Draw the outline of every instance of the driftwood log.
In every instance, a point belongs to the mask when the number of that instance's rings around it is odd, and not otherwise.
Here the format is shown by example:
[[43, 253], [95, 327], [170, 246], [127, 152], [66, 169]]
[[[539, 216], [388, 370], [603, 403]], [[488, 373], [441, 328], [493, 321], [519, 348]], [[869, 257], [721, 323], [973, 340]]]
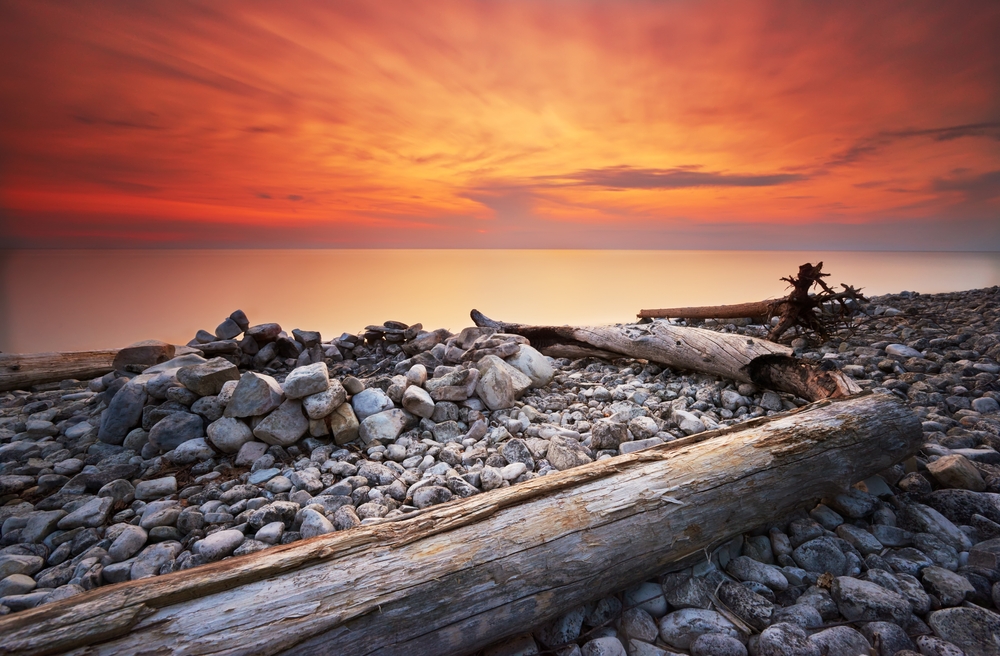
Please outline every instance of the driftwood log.
[[80, 379], [92, 378], [112, 371], [114, 360], [120, 349], [108, 349], [94, 351], [38, 353], [28, 354], [0, 354], [0, 391], [27, 389], [35, 385], [73, 378]]
[[682, 558], [693, 558], [704, 549], [871, 475], [917, 451], [922, 439], [921, 424], [901, 401], [890, 395], [866, 394], [846, 400], [819, 402], [784, 415], [758, 419], [720, 431], [699, 434], [650, 449], [605, 460], [417, 512], [408, 518], [355, 528], [176, 573], [106, 587], [0, 619], [0, 654], [332, 654], [468, 654], [502, 637], [524, 631], [572, 607], [658, 574]]
[[529, 339], [533, 347], [549, 356], [576, 358], [592, 356], [608, 359], [625, 357], [648, 360], [674, 368], [707, 373], [742, 382], [750, 382], [762, 387], [791, 393], [810, 401], [828, 398], [843, 398], [861, 391], [856, 383], [841, 372], [811, 365], [793, 357], [791, 348], [766, 340], [661, 322], [589, 327], [554, 326], [534, 326], [502, 322], [490, 319], [477, 310], [472, 310], [471, 317], [477, 326], [494, 328], [503, 332], [521, 335]]
[[[778, 317], [778, 321], [769, 333], [768, 338], [774, 342], [791, 328], [796, 326], [817, 333], [823, 340], [828, 337], [827, 328], [817, 310], [828, 304], [837, 304], [841, 318], [850, 314], [847, 301], [861, 301], [865, 300], [859, 289], [842, 284], [843, 291], [837, 292], [830, 288], [823, 279], [831, 274], [822, 272], [823, 262], [813, 265], [809, 263], [801, 265], [797, 275], [780, 278], [789, 284], [791, 291], [785, 298], [731, 305], [672, 308], [641, 310], [637, 316], [642, 319], [665, 318], [705, 319], [716, 318], [758, 318], [767, 322], [773, 317]], [[817, 293], [811, 295], [810, 291], [814, 286], [820, 288]]]

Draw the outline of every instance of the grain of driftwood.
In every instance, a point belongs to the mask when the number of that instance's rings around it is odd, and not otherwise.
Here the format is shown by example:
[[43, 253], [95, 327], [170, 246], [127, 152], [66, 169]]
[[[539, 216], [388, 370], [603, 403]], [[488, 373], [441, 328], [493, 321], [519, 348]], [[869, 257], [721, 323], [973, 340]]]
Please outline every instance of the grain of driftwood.
[[69, 379], [86, 379], [102, 375], [112, 371], [115, 357], [120, 349], [107, 349], [94, 351], [37, 353], [27, 354], [0, 354], [0, 391], [27, 389], [35, 385]]
[[0, 620], [0, 654], [383, 654], [459, 654], [471, 652], [503, 636], [521, 632], [572, 607], [662, 572], [670, 564], [892, 465], [917, 450], [922, 438], [920, 423], [901, 401], [890, 395], [868, 394], [841, 401], [824, 401], [779, 417], [757, 419], [729, 429], [696, 435], [636, 453], [620, 456], [417, 512], [409, 518], [356, 528], [173, 574], [106, 587]]

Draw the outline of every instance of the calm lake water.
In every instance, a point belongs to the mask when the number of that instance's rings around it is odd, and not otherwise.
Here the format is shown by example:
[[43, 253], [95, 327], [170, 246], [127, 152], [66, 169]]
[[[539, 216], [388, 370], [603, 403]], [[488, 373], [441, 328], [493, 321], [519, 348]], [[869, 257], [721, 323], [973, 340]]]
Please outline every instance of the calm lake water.
[[872, 295], [906, 290], [933, 293], [1000, 285], [1000, 253], [537, 250], [36, 250], [0, 252], [0, 352], [29, 352], [120, 347], [150, 337], [183, 345], [200, 327], [210, 331], [235, 308], [242, 308], [253, 323], [278, 322], [285, 328], [319, 329], [328, 338], [390, 319], [456, 331], [471, 324], [468, 314], [473, 307], [493, 318], [524, 323], [589, 325], [632, 321], [639, 309], [744, 302], [783, 296], [787, 290], [779, 278], [795, 273], [800, 263], [823, 261], [829, 284], [849, 283]]

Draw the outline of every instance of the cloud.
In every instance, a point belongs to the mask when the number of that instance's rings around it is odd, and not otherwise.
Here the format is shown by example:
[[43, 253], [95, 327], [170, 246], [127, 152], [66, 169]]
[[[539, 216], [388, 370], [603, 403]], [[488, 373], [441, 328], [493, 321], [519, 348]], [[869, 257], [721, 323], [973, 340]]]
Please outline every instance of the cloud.
[[663, 169], [637, 168], [626, 166], [615, 166], [596, 169], [586, 169], [561, 176], [544, 176], [539, 179], [558, 179], [565, 180], [558, 186], [592, 186], [613, 189], [679, 189], [703, 187], [765, 187], [793, 183], [807, 179], [807, 175], [797, 174], [732, 174], [720, 172], [691, 170], [691, 167]]
[[986, 201], [1000, 197], [1000, 169], [978, 175], [934, 180], [932, 186], [935, 192], [960, 192], [964, 194], [967, 201], [973, 203]]
[[880, 132], [875, 135], [861, 139], [849, 148], [835, 154], [825, 163], [825, 167], [831, 167], [852, 165], [901, 140], [924, 137], [937, 142], [941, 142], [970, 137], [985, 138], [1000, 141], [1000, 122], [985, 122], [979, 123], [920, 129], [910, 129]]

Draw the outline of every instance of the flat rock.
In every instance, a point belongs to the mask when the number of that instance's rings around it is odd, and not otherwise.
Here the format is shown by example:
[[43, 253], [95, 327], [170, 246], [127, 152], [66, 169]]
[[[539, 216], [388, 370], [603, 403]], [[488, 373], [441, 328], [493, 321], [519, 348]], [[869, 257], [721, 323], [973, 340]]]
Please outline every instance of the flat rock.
[[831, 594], [841, 614], [850, 621], [892, 621], [903, 625], [911, 615], [910, 603], [901, 595], [873, 583], [845, 576], [835, 577], [831, 590]]
[[216, 357], [204, 363], [182, 367], [177, 372], [177, 378], [185, 387], [201, 396], [218, 395], [224, 383], [229, 380], [238, 380], [240, 376], [238, 367], [224, 358]]
[[175, 349], [173, 345], [157, 340], [144, 340], [130, 345], [118, 351], [113, 361], [112, 367], [118, 371], [124, 371], [130, 367], [138, 366], [147, 367], [167, 362], [174, 357]]
[[134, 488], [134, 495], [136, 499], [144, 501], [159, 499], [177, 493], [177, 480], [173, 475], [156, 479], [140, 481]]
[[977, 606], [948, 608], [932, 612], [928, 618], [928, 623], [936, 636], [958, 646], [964, 651], [966, 656], [994, 656], [1000, 652], [1000, 616], [996, 613]]
[[149, 434], [149, 443], [163, 452], [171, 451], [187, 441], [202, 437], [204, 433], [204, 422], [200, 416], [185, 412], [173, 412], [165, 417], [153, 426]]
[[675, 648], [687, 650], [693, 641], [703, 634], [716, 633], [724, 634], [738, 639], [742, 637], [737, 627], [719, 613], [714, 611], [701, 609], [688, 608], [671, 612], [658, 621], [658, 626], [661, 639]]
[[111, 509], [114, 504], [114, 499], [107, 497], [95, 497], [58, 521], [58, 528], [64, 530], [70, 530], [81, 527], [94, 528], [101, 526], [106, 522]]
[[302, 399], [303, 407], [307, 417], [311, 419], [321, 419], [330, 415], [346, 400], [346, 392], [341, 383], [336, 380], [328, 380], [329, 386], [322, 391], [306, 396]]
[[738, 556], [727, 563], [725, 568], [728, 573], [741, 581], [752, 581], [760, 583], [775, 591], [782, 591], [788, 588], [788, 580], [777, 567], [762, 563], [746, 556]]
[[309, 423], [303, 412], [301, 400], [293, 399], [287, 399], [275, 410], [266, 417], [253, 429], [253, 433], [256, 438], [271, 445], [286, 446], [292, 445], [304, 436], [308, 428]]
[[370, 415], [361, 421], [359, 428], [359, 437], [364, 444], [368, 444], [374, 440], [378, 440], [384, 443], [394, 441], [402, 431], [413, 424], [412, 416], [404, 410], [397, 408], [392, 409]]
[[293, 369], [287, 376], [282, 386], [286, 398], [297, 399], [322, 392], [330, 386], [329, 372], [325, 362], [318, 362]]

